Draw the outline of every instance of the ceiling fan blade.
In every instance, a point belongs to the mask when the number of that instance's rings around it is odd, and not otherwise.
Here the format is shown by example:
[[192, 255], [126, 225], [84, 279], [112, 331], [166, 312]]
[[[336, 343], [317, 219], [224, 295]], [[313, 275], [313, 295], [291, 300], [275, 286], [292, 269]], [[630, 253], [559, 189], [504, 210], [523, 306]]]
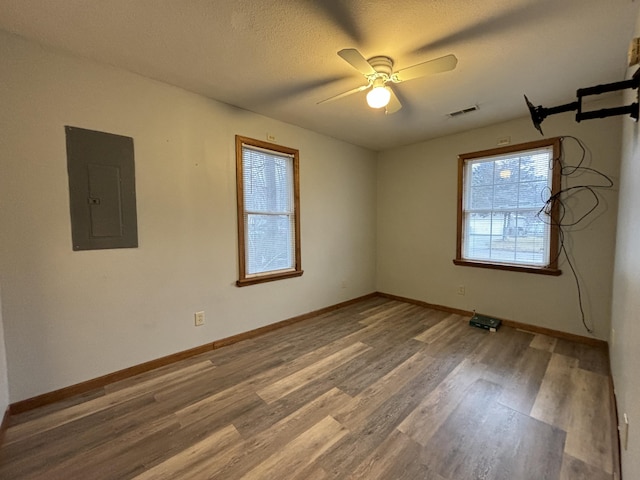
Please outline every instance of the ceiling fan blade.
[[390, 90], [391, 94], [390, 100], [385, 109], [385, 114], [392, 114], [396, 112], [402, 108], [402, 105], [400, 101], [395, 93], [393, 89], [388, 86], [389, 90]]
[[394, 74], [395, 78], [400, 82], [410, 80], [424, 76], [438, 73], [453, 70], [457, 64], [457, 59], [453, 53], [439, 58], [425, 62], [400, 70]]
[[357, 44], [361, 44], [363, 40], [363, 33], [358, 24], [357, 18], [350, 3], [343, 0], [306, 0], [314, 10], [314, 14], [318, 11], [322, 12], [326, 18], [332, 22], [338, 27]]
[[364, 75], [369, 75], [377, 73], [373, 68], [362, 55], [357, 49], [351, 48], [339, 50], [338, 55], [346, 61], [357, 70]]
[[333, 101], [365, 90], [371, 86], [371, 84], [367, 84], [337, 95], [328, 98], [319, 102], [317, 102], [317, 104], [321, 104]]
[[[552, 10], [547, 2], [519, 2], [524, 5], [510, 7], [503, 10], [497, 8], [493, 10], [487, 18], [477, 20], [470, 25], [457, 31], [451, 31], [443, 37], [422, 45], [410, 52], [417, 55], [424, 55], [435, 50], [448, 49], [463, 44], [473, 44], [480, 38], [485, 39], [489, 36], [501, 36], [516, 32], [527, 26], [531, 26], [531, 19], [535, 19], [539, 22], [545, 21], [550, 16], [560, 17], [567, 14], [572, 6], [567, 2], [554, 2]], [[504, 2], [508, 4], [517, 2]]]

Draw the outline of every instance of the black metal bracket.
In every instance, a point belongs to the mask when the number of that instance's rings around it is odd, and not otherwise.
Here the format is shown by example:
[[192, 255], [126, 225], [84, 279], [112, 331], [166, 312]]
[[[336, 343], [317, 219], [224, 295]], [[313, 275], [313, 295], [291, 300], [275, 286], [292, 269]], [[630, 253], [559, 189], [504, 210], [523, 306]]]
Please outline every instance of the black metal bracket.
[[583, 112], [582, 107], [582, 101], [583, 97], [595, 95], [622, 90], [631, 88], [637, 91], [640, 86], [640, 68], [634, 74], [631, 79], [618, 82], [598, 85], [576, 90], [577, 101], [566, 104], [548, 108], [540, 106], [534, 106], [529, 100], [526, 95], [524, 97], [529, 110], [534, 127], [542, 134], [541, 123], [547, 116], [570, 111], [576, 111], [576, 121], [580, 122], [584, 120], [629, 114], [635, 121], [638, 121], [640, 110], [638, 98], [638, 94], [636, 92], [636, 102], [629, 105], [619, 107], [605, 108], [599, 110]]

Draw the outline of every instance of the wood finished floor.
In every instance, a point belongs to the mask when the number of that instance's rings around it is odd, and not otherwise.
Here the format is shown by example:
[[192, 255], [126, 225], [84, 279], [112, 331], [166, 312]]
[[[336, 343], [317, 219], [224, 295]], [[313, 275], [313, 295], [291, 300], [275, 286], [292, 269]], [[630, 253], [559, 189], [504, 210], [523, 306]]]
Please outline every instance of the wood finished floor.
[[0, 453], [0, 479], [137, 479], [269, 479], [466, 480], [470, 479], [539, 480], [611, 479], [613, 470], [608, 370], [605, 352], [597, 348], [505, 327], [495, 335], [468, 325], [468, 318], [382, 298], [375, 298], [132, 378], [82, 396], [13, 417]]

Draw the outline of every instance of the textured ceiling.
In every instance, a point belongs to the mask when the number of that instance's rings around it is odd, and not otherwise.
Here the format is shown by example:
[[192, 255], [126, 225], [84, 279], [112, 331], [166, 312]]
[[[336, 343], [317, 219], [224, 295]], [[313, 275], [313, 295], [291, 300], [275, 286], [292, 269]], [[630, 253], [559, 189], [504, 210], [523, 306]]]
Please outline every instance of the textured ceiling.
[[[103, 2], [82, 0], [0, 0], [0, 27], [46, 45], [104, 62], [205, 95], [214, 99], [376, 150], [389, 148], [526, 115], [523, 92], [536, 104], [550, 106], [574, 100], [577, 88], [624, 79], [628, 50], [639, 2], [630, 0], [209, 0], [112, 0]], [[393, 59], [397, 70], [451, 53], [458, 57], [457, 69], [400, 84], [394, 89], [405, 107], [391, 116], [367, 107], [364, 92], [317, 106], [318, 101], [364, 84], [364, 78], [336, 54], [340, 49], [355, 47], [366, 57], [385, 55]], [[480, 110], [453, 119], [446, 114], [477, 104]]]

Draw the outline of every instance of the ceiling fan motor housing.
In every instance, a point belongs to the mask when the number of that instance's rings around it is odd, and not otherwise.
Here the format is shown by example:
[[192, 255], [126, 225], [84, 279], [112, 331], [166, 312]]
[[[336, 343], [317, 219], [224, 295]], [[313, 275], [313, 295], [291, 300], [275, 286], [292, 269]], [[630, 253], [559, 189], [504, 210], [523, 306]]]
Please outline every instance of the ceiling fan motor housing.
[[381, 76], [386, 76], [387, 79], [391, 78], [393, 71], [393, 60], [386, 56], [375, 56], [368, 59], [367, 61], [377, 73]]

